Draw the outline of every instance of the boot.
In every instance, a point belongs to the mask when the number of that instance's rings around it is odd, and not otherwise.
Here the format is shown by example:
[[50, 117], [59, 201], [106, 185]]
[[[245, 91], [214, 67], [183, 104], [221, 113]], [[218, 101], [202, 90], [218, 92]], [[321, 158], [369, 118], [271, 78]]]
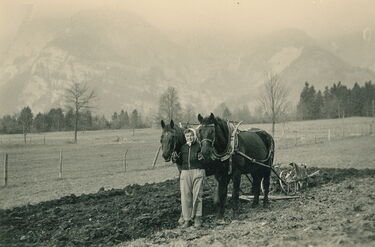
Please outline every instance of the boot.
[[190, 221], [184, 221], [184, 222], [181, 227], [182, 228], [188, 228], [190, 225]]
[[200, 228], [202, 225], [202, 217], [200, 216], [196, 216], [194, 220], [194, 227], [196, 228]]

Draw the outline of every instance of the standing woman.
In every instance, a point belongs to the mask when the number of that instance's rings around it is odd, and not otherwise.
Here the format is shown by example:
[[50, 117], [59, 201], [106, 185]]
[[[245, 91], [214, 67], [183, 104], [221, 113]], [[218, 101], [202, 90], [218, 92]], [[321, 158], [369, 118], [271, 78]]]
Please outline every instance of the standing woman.
[[201, 157], [200, 151], [201, 151], [199, 142], [197, 141], [196, 134], [194, 129], [189, 128], [184, 131], [186, 142], [181, 149], [181, 154], [179, 158], [182, 159], [180, 182], [181, 199], [182, 213], [184, 221], [182, 227], [185, 228], [190, 226], [194, 219], [194, 227], [199, 228], [202, 224], [202, 207], [203, 185], [205, 177], [205, 173], [203, 160], [199, 157]]

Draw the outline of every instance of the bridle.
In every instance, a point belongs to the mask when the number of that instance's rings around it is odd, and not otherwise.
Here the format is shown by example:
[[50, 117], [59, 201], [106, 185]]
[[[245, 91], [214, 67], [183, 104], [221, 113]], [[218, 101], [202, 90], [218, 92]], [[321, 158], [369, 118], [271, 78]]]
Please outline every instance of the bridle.
[[204, 124], [206, 125], [202, 125], [198, 128], [207, 127], [213, 127], [214, 134], [214, 138], [212, 140], [207, 138], [204, 139], [200, 141], [199, 140], [201, 147], [204, 142], [210, 142], [212, 147], [214, 146], [215, 138], [215, 125], [213, 124]]

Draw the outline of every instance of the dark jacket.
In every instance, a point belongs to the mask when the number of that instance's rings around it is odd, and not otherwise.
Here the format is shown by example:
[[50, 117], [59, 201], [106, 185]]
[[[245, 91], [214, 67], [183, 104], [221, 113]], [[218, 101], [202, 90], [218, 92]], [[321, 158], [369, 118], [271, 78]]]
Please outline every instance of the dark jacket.
[[196, 141], [189, 146], [188, 144], [184, 144], [181, 148], [181, 152], [179, 156], [179, 160], [178, 164], [181, 164], [180, 169], [183, 170], [200, 169], [204, 169], [205, 167], [205, 162], [204, 160], [200, 160], [198, 159], [198, 155], [201, 151], [200, 144]]

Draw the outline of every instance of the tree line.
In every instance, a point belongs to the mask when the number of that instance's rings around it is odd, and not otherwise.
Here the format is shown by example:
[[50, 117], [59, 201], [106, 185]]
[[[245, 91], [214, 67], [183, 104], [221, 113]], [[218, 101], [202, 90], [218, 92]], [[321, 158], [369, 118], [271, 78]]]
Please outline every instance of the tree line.
[[[26, 106], [19, 113], [12, 115], [6, 115], [0, 118], [0, 133], [7, 134], [23, 133], [26, 143], [26, 134], [32, 132], [68, 131], [74, 130], [76, 139], [76, 131], [83, 130], [141, 128], [151, 127], [152, 123], [158, 127], [161, 119], [168, 121], [172, 119], [177, 122], [188, 123], [197, 123], [196, 117], [199, 112], [189, 103], [184, 109], [181, 105], [177, 90], [173, 87], [168, 87], [165, 92], [160, 95], [158, 109], [153, 116], [145, 116], [145, 121], [136, 108], [129, 113], [126, 111], [114, 112], [109, 120], [103, 115], [93, 115], [90, 106], [95, 95], [89, 91], [86, 85], [73, 84], [66, 92], [66, 102], [70, 103], [66, 109], [58, 108], [52, 108], [47, 112], [34, 115], [30, 107]], [[289, 106], [287, 90], [280, 85], [278, 76], [271, 73], [265, 82], [264, 91], [259, 99], [259, 103], [252, 114], [246, 104], [231, 109], [224, 103], [219, 104], [213, 111], [215, 115], [220, 116], [224, 119], [238, 120], [248, 123], [270, 122], [274, 124], [280, 121], [297, 119], [301, 120], [358, 116], [374, 116], [375, 85], [371, 81], [365, 82], [363, 88], [356, 82], [351, 90], [339, 82], [330, 87], [326, 87], [323, 93], [307, 82], [301, 92], [296, 114], [288, 110]]]
[[367, 81], [362, 87], [356, 82], [352, 88], [349, 88], [341, 83], [342, 82], [335, 83], [330, 87], [325, 87], [324, 91], [316, 90], [313, 85], [311, 85], [307, 82], [302, 90], [297, 108], [297, 117], [301, 120], [336, 118], [341, 118], [355, 116], [359, 116], [374, 117], [375, 86], [371, 81]]
[[[64, 131], [70, 131], [74, 130], [75, 118], [73, 108], [65, 112], [62, 108], [53, 108], [45, 113], [38, 112], [35, 116], [30, 107], [26, 105], [20, 112], [13, 115], [6, 115], [0, 118], [0, 133], [5, 134], [14, 134], [28, 132], [41, 132]], [[145, 123], [143, 122], [140, 114], [139, 114], [137, 109], [134, 109], [129, 116], [127, 111], [122, 110], [118, 113], [115, 111], [109, 121], [104, 115], [93, 115], [90, 110], [86, 110], [79, 113], [78, 118], [79, 125], [78, 126], [78, 130], [89, 130], [112, 129], [141, 128], [150, 127]]]

